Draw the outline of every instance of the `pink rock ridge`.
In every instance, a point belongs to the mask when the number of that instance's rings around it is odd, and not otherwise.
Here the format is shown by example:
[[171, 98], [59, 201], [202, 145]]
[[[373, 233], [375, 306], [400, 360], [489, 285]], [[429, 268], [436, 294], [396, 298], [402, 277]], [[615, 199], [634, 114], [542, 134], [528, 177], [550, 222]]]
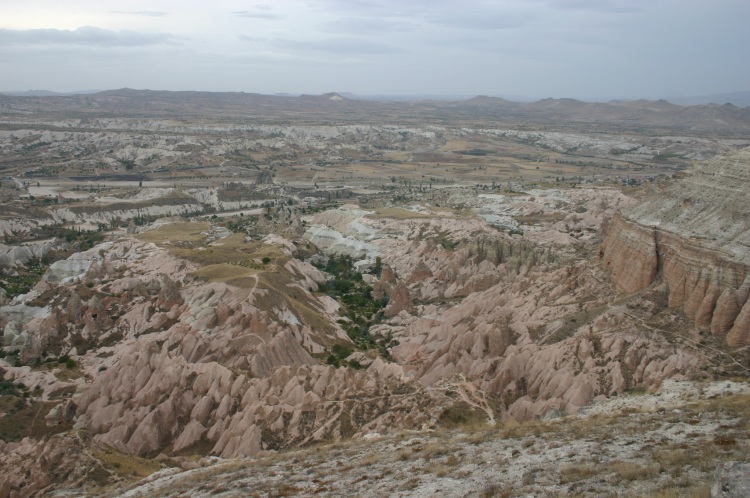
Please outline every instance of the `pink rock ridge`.
[[669, 287], [669, 306], [681, 308], [697, 327], [723, 337], [731, 347], [750, 346], [750, 206], [747, 201], [747, 191], [750, 184], [750, 147], [733, 154], [719, 157], [696, 166], [685, 176], [637, 206], [614, 218], [601, 249], [602, 262], [611, 270], [613, 280], [622, 291], [630, 293], [639, 291], [661, 279]]
[[627, 293], [634, 293], [642, 290], [659, 280], [663, 280], [669, 288], [669, 306], [682, 308], [687, 316], [700, 328], [726, 338], [726, 342], [733, 347], [750, 346], [750, 265], [730, 259], [725, 253], [703, 246], [699, 241], [661, 230], [642, 226], [619, 215], [613, 219], [601, 250], [602, 265], [611, 270], [612, 279], [620, 290]]
[[[77, 414], [76, 427], [89, 430], [95, 444], [104, 444], [124, 452], [149, 456], [163, 451], [178, 453], [203, 448], [223, 457], [248, 455], [324, 439], [355, 436], [400, 427], [418, 427], [431, 424], [450, 400], [441, 392], [429, 392], [417, 383], [406, 379], [400, 366], [377, 359], [364, 370], [324, 366], [313, 355], [323, 354], [330, 343], [350, 341], [336, 323], [336, 306], [311, 292], [325, 277], [308, 264], [292, 258], [284, 265], [289, 291], [285, 295], [260, 286], [241, 288], [221, 283], [203, 283], [192, 278], [185, 267], [169, 276], [149, 271], [155, 261], [168, 268], [180, 266], [165, 251], [146, 244], [123, 241], [111, 247], [105, 255], [120, 254], [125, 244], [128, 254], [144, 252], [149, 258], [113, 259], [113, 272], [96, 272], [93, 296], [83, 299], [62, 285], [57, 291], [68, 297], [65, 305], [54, 306], [49, 318], [26, 324], [34, 339], [23, 346], [28, 358], [82, 337], [92, 349], [77, 359], [94, 379], [85, 391], [74, 398]], [[394, 307], [399, 300], [399, 283], [394, 292]], [[402, 303], [409, 307], [408, 292]]]
[[456, 374], [462, 374], [488, 395], [498, 399], [501, 412], [518, 419], [526, 419], [542, 415], [552, 409], [573, 413], [599, 395], [616, 395], [636, 386], [657, 386], [664, 378], [684, 378], [698, 372], [701, 364], [700, 357], [689, 351], [674, 348], [664, 337], [642, 330], [635, 313], [606, 306], [612, 297], [603, 274], [596, 275], [586, 263], [550, 272], [534, 272], [504, 280], [484, 291], [472, 293], [460, 303], [441, 312], [429, 312], [426, 306], [422, 315], [396, 336], [401, 343], [392, 350], [394, 359], [405, 366], [407, 372], [425, 386], [433, 386]]

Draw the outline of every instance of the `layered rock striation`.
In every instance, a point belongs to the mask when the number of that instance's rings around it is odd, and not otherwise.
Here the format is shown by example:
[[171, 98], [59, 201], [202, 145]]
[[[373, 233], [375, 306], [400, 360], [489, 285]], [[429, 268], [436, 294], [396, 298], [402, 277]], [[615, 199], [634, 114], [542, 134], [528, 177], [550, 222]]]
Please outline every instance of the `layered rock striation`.
[[750, 183], [750, 149], [745, 149], [735, 154], [714, 159], [694, 168], [689, 174], [634, 208], [624, 211], [613, 218], [600, 252], [603, 264], [611, 270], [612, 278], [619, 290], [629, 293], [640, 291], [661, 278], [669, 288], [668, 302], [670, 307], [680, 307], [696, 326], [715, 335], [725, 336], [728, 344], [733, 347], [750, 346], [750, 207], [747, 202], [747, 188]]

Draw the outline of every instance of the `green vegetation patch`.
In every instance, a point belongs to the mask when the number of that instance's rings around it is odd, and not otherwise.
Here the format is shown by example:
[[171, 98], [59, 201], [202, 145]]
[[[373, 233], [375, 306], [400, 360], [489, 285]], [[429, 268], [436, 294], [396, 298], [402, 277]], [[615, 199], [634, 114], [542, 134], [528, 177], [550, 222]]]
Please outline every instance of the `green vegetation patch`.
[[50, 264], [48, 260], [35, 258], [30, 260], [22, 267], [16, 270], [17, 275], [4, 275], [0, 276], [0, 288], [2, 288], [8, 298], [13, 298], [19, 295], [28, 293], [37, 283], [41, 278]]
[[[338, 300], [342, 306], [341, 315], [346, 318], [338, 322], [356, 346], [362, 350], [377, 349], [382, 356], [388, 358], [388, 347], [392, 346], [390, 337], [375, 338], [370, 333], [370, 327], [382, 320], [383, 309], [388, 302], [387, 298], [379, 299], [374, 299], [372, 295], [372, 288], [363, 281], [361, 274], [354, 269], [354, 261], [350, 256], [342, 255], [335, 255], [330, 257], [326, 265], [319, 268], [334, 276], [330, 281], [319, 285], [321, 291]], [[327, 359], [330, 364], [339, 365], [345, 356], [340, 352], [334, 353]]]

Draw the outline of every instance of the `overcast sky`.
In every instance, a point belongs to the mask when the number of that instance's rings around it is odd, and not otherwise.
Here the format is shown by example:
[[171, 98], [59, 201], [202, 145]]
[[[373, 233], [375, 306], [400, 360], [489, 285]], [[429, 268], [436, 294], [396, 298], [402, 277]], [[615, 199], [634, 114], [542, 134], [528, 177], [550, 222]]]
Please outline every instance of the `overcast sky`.
[[750, 90], [750, 0], [266, 0], [262, 2], [226, 0], [141, 1], [71, 0], [2, 0], [0, 19], [0, 90], [42, 89], [60, 91], [119, 88], [300, 93], [351, 92], [356, 94], [487, 95], [595, 99], [675, 97]]

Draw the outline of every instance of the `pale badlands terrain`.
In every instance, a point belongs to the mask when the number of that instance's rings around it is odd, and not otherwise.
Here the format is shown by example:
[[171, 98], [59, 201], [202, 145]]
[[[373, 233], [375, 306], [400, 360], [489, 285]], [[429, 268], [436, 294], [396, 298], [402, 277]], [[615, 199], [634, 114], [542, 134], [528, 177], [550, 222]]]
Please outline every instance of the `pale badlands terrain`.
[[[750, 154], [739, 138], [653, 138], [480, 128], [249, 125], [224, 136], [210, 126], [187, 130], [154, 120], [121, 122], [89, 117], [79, 122], [63, 120], [36, 136], [16, 126], [0, 137], [6, 159], [36, 148], [49, 158], [92, 154], [92, 171], [122, 172], [166, 168], [185, 152], [225, 170], [221, 182], [195, 177], [139, 183], [135, 179], [29, 181], [20, 175], [6, 177], [2, 218], [0, 325], [3, 335], [0, 406], [0, 496], [60, 495], [145, 496], [257, 495], [614, 496], [741, 496], [747, 472], [750, 320], [750, 216], [746, 195], [750, 174]], [[656, 174], [637, 189], [619, 182], [502, 179], [443, 181], [418, 169], [468, 150], [476, 176], [488, 165], [481, 138], [511, 139], [541, 156], [521, 159], [529, 173], [545, 154], [591, 153], [602, 170], [639, 161], [666, 154], [664, 172], [684, 169], [668, 162], [665, 139], [692, 167], [672, 178]], [[385, 178], [364, 180], [377, 169], [351, 169], [363, 180], [319, 187], [315, 175], [372, 153], [383, 149]], [[303, 156], [297, 165], [266, 169], [244, 164], [247, 151]], [[234, 167], [213, 161], [236, 153]], [[191, 149], [185, 141], [192, 132], [200, 137]], [[241, 171], [252, 171], [253, 182], [242, 182]], [[129, 149], [134, 132], [144, 135]]]

